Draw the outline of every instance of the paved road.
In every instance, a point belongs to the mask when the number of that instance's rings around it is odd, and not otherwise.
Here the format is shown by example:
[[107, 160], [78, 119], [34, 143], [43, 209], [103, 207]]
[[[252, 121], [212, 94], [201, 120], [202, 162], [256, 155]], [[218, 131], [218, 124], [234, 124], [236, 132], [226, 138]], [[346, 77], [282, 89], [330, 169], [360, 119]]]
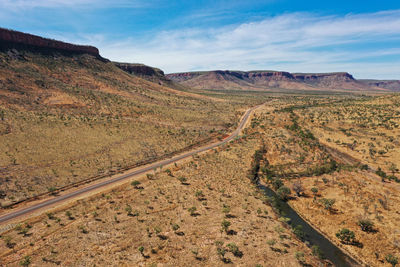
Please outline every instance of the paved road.
[[63, 201], [72, 199], [83, 194], [105, 187], [111, 184], [126, 180], [138, 175], [143, 174], [149, 171], [178, 161], [189, 157], [195, 154], [209, 150], [219, 146], [228, 142], [237, 137], [242, 129], [243, 129], [251, 114], [260, 105], [249, 109], [246, 111], [238, 127], [230, 136], [223, 140], [195, 150], [173, 157], [173, 158], [160, 161], [139, 169], [118, 177], [103, 181], [93, 185], [83, 188], [77, 190], [63, 195], [57, 196], [53, 198], [37, 204], [18, 210], [9, 213], [4, 215], [0, 216], [0, 224], [5, 223], [9, 221], [36, 211], [43, 208], [47, 207], [52, 206]]

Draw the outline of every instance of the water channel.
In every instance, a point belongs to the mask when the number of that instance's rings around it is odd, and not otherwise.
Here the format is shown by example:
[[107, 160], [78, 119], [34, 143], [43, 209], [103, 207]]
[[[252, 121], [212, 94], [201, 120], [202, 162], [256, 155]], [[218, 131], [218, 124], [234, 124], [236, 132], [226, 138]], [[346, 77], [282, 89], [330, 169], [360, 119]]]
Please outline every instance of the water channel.
[[310, 245], [310, 246], [317, 245], [322, 253], [324, 258], [328, 260], [338, 267], [349, 267], [360, 266], [357, 262], [346, 254], [334, 244], [312, 227], [309, 223], [304, 220], [285, 202], [279, 199], [276, 194], [273, 190], [259, 183], [258, 187], [264, 192], [266, 196], [275, 198], [276, 204], [279, 208], [280, 212], [286, 217], [290, 219], [289, 225], [294, 226], [301, 225], [302, 229], [305, 234], [304, 241]]

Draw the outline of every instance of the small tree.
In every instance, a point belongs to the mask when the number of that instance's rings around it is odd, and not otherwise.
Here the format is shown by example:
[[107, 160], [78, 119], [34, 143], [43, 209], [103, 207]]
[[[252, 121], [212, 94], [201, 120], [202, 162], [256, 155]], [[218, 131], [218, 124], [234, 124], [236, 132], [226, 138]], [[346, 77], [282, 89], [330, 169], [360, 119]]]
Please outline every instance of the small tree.
[[238, 246], [234, 243], [230, 243], [226, 245], [228, 246], [226, 247], [228, 247], [230, 252], [236, 257], [242, 258], [241, 257], [243, 256], [243, 252], [239, 250]]
[[301, 196], [303, 194], [304, 190], [304, 188], [301, 182], [302, 181], [295, 181], [292, 186], [293, 190], [297, 195], [297, 196]]
[[182, 176], [180, 176], [179, 178], [178, 176], [178, 180], [182, 183], [180, 184], [185, 184], [187, 182], [187, 178]]
[[51, 195], [55, 195], [56, 194], [56, 190], [58, 190], [54, 187], [50, 187], [49, 186], [48, 191]]
[[231, 224], [229, 221], [225, 220], [223, 220], [221, 224], [223, 232], [224, 230], [226, 234], [227, 232], [228, 234], [229, 228], [229, 227]]
[[129, 205], [127, 205], [125, 209], [125, 211], [126, 211], [128, 216], [132, 216], [132, 207]]
[[300, 263], [302, 264], [305, 263], [305, 256], [304, 252], [299, 252], [299, 251], [295, 253], [295, 256], [296, 258], [299, 262]]
[[204, 198], [204, 194], [202, 190], [198, 190], [195, 192], [195, 196], [199, 199], [197, 200], [200, 200]]
[[355, 240], [355, 233], [352, 231], [346, 228], [344, 228], [340, 230], [336, 233], [336, 235], [343, 243], [348, 244], [353, 244]]
[[175, 232], [176, 231], [181, 227], [177, 224], [172, 224], [172, 228]]
[[30, 256], [26, 256], [23, 258], [24, 259], [20, 261], [20, 265], [23, 266], [29, 266], [31, 262], [31, 260]]
[[68, 218], [70, 220], [74, 220], [74, 218], [71, 212], [72, 211], [66, 211], [65, 214]]
[[217, 253], [222, 261], [225, 263], [230, 263], [231, 261], [230, 259], [225, 257], [226, 252], [225, 248], [221, 247], [217, 247]]
[[305, 231], [304, 233], [302, 225], [296, 225], [296, 226], [292, 228], [294, 229], [292, 229], [294, 234], [301, 240], [304, 240], [306, 236]]
[[318, 257], [319, 259], [323, 259], [324, 256], [323, 253], [318, 245], [314, 245], [311, 247], [313, 255]]
[[145, 257], [144, 254], [144, 247], [142, 246], [141, 245], [138, 249], [142, 256]]
[[189, 211], [191, 216], [195, 216], [196, 214], [196, 212], [197, 208], [193, 206], [194, 207], [189, 208], [188, 211]]
[[225, 213], [226, 215], [227, 217], [230, 212], [230, 210], [231, 210], [229, 205], [223, 204], [223, 210], [222, 208], [223, 213]]
[[381, 168], [382, 167], [378, 167], [378, 169], [375, 173], [379, 176], [381, 177], [382, 182], [385, 182], [385, 177], [386, 179], [387, 175]]
[[385, 260], [394, 267], [398, 264], [398, 258], [392, 255], [393, 254], [388, 254], [385, 256]]
[[286, 187], [287, 186], [284, 186], [280, 187], [277, 191], [278, 197], [283, 200], [287, 200], [291, 193], [291, 192], [290, 188]]
[[318, 188], [314, 187], [310, 189], [312, 190], [311, 191], [314, 195], [315, 196], [316, 196], [318, 192]]
[[131, 182], [131, 185], [134, 186], [135, 189], [138, 189], [138, 186], [142, 183], [139, 181], [135, 180]]
[[369, 168], [370, 167], [366, 164], [364, 164], [360, 166], [360, 169], [363, 170], [368, 170]]
[[397, 166], [393, 163], [392, 162], [389, 168], [389, 169], [392, 173], [393, 177], [397, 171], [398, 171]]
[[276, 178], [272, 180], [272, 185], [275, 190], [277, 190], [284, 185], [283, 184], [283, 183], [281, 179], [280, 178]]
[[330, 199], [324, 198], [320, 200], [320, 201], [326, 210], [327, 210], [331, 211], [333, 206], [335, 203], [336, 202], [335, 199]]
[[15, 243], [12, 242], [12, 238], [9, 236], [4, 236], [3, 239], [5, 243], [8, 248], [13, 248], [15, 244]]
[[367, 219], [361, 219], [358, 221], [358, 225], [360, 226], [362, 231], [367, 232], [372, 232], [373, 230], [374, 223], [371, 220]]

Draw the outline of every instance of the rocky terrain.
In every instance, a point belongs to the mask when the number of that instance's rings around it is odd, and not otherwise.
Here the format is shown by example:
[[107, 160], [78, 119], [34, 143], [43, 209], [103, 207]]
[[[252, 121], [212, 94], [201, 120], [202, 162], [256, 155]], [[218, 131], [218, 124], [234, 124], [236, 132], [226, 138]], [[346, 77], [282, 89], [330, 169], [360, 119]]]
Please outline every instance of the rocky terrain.
[[38, 195], [48, 194], [77, 183], [106, 176], [130, 167], [156, 160], [222, 136], [235, 127], [243, 111], [257, 100], [248, 102], [241, 100], [230, 101], [178, 90], [179, 86], [172, 87], [173, 82], [164, 83], [163, 72], [143, 65], [125, 65], [127, 73], [110, 62], [99, 57], [97, 48], [83, 47], [6, 30], [2, 30], [5, 40], [13, 40], [13, 46], [0, 51], [0, 179], [0, 205], [5, 206], [11, 205]]
[[0, 266], [18, 266], [22, 263], [28, 263], [32, 266], [222, 266], [288, 266], [292, 267], [311, 266], [330, 266], [327, 262], [319, 259], [315, 249], [306, 246], [278, 216], [265, 197], [256, 188], [247, 177], [255, 151], [259, 148], [259, 140], [253, 137], [237, 139], [235, 142], [189, 159], [185, 162], [155, 170], [146, 176], [138, 177], [128, 183], [78, 201], [25, 221], [15, 228], [3, 233], [0, 242]]
[[[249, 127], [244, 133], [249, 136], [256, 134], [265, 146], [265, 151], [260, 169], [262, 173], [258, 177], [283, 198], [303, 217], [338, 246], [367, 266], [398, 266], [400, 243], [399, 221], [400, 215], [398, 208], [400, 201], [399, 192], [400, 188], [399, 169], [400, 162], [399, 151], [399, 107], [400, 99], [399, 95], [343, 97], [339, 96], [319, 97], [315, 96], [307, 97], [303, 96], [296, 97], [286, 96], [272, 103], [276, 110], [271, 111], [271, 107], [257, 110]], [[339, 233], [344, 229], [349, 234], [348, 239]]]
[[148, 66], [143, 64], [133, 63], [125, 63], [113, 62], [117, 67], [124, 71], [128, 73], [142, 78], [146, 80], [176, 89], [183, 90], [187, 89], [186, 87], [167, 78], [162, 70], [154, 67]]
[[[308, 240], [308, 232], [285, 212], [281, 203], [287, 202], [302, 217], [340, 249], [365, 266], [397, 266], [400, 255], [399, 207], [400, 125], [400, 98], [399, 94], [369, 95], [362, 92], [387, 93], [398, 90], [399, 81], [357, 80], [349, 73], [295, 73], [272, 71], [226, 71], [192, 72], [165, 75], [162, 70], [141, 64], [119, 63], [103, 59], [95, 47], [75, 45], [2, 29], [0, 37], [0, 215], [29, 204], [33, 198], [50, 199], [64, 189], [73, 191], [90, 181], [109, 178], [130, 169], [167, 158], [201, 145], [225, 138], [236, 128], [244, 111], [263, 102], [252, 114], [244, 130], [231, 142], [175, 163], [152, 169], [145, 174], [67, 202], [0, 226], [0, 266], [229, 266], [332, 266], [322, 247]], [[263, 194], [258, 183], [277, 193], [274, 197]], [[357, 92], [361, 94], [346, 94], [342, 92]], [[306, 91], [324, 94], [300, 93]]]
[[239, 90], [265, 90], [274, 91], [278, 90], [283, 91], [288, 90], [337, 91], [376, 91], [380, 92], [400, 90], [400, 84], [395, 81], [387, 82], [368, 82], [356, 80], [351, 74], [345, 72], [335, 73], [292, 73], [280, 71], [251, 71], [247, 72], [239, 71], [227, 71], [216, 70], [218, 71], [200, 72], [174, 73], [166, 75], [167, 78], [180, 83], [197, 89], [230, 90], [234, 89]]
[[400, 90], [400, 80], [376, 80], [366, 79], [364, 80], [358, 80], [361, 82], [369, 86], [374, 86], [391, 90], [392, 91], [399, 92]]
[[98, 58], [102, 59], [97, 48], [92, 46], [88, 46], [71, 44], [55, 40], [49, 39], [34, 35], [11, 30], [0, 28], [0, 51], [5, 51], [10, 49], [19, 50], [21, 49], [44, 53], [47, 54], [56, 52], [66, 54], [89, 54]]

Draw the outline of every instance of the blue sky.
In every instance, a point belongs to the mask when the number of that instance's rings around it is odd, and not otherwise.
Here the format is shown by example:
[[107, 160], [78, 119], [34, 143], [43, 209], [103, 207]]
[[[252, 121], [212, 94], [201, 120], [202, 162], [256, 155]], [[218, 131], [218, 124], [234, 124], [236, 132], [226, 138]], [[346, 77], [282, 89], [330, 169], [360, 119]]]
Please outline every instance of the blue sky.
[[250, 70], [258, 69], [281, 70], [293, 72], [319, 72], [348, 71], [358, 78], [400, 79], [400, 2], [395, 0], [331, 1], [249, 0], [245, 1], [209, 0], [177, 0], [112, 0], [0, 0], [0, 26], [69, 42], [94, 45], [99, 48], [102, 55], [112, 60], [126, 62], [138, 62], [161, 68], [167, 73], [187, 71], [221, 69]]

